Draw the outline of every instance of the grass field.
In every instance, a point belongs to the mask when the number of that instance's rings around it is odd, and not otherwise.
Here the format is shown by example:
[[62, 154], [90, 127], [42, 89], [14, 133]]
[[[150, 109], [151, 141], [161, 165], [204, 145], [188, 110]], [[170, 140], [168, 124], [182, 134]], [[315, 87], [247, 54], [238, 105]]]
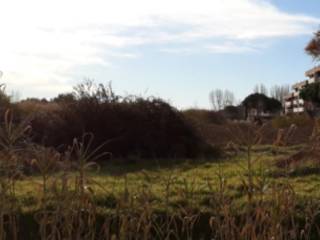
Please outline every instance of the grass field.
[[[124, 198], [132, 198], [136, 204], [139, 204], [139, 198], [148, 197], [152, 208], [161, 211], [169, 206], [172, 210], [182, 207], [190, 207], [205, 211], [210, 210], [210, 200], [217, 191], [222, 181], [224, 185], [226, 195], [240, 206], [247, 201], [247, 195], [244, 186], [248, 173], [246, 152], [243, 152], [236, 156], [225, 157], [218, 160], [200, 160], [196, 162], [185, 159], [174, 159], [166, 164], [161, 161], [151, 160], [141, 163], [122, 164], [115, 160], [88, 171], [88, 181], [86, 185], [87, 191], [91, 191], [101, 209], [114, 209], [118, 201]], [[312, 163], [306, 163], [301, 167], [280, 168], [275, 165], [278, 159], [285, 158], [299, 150], [303, 146], [282, 147], [275, 150], [273, 146], [260, 146], [254, 148], [252, 157], [253, 163], [253, 176], [255, 185], [263, 184], [266, 189], [263, 191], [268, 191], [268, 186], [286, 183], [291, 185], [298, 198], [302, 200], [320, 197], [320, 181], [319, 168]], [[16, 189], [18, 197], [22, 201], [23, 209], [28, 210], [33, 209], [41, 192], [43, 182], [41, 176], [27, 176], [17, 183]], [[60, 173], [56, 173], [48, 179], [49, 186], [61, 177]], [[69, 173], [70, 185], [74, 184], [73, 173]], [[268, 194], [263, 194], [266, 199]]]
[[[287, 147], [277, 147], [269, 145], [261, 145], [250, 148], [241, 147], [237, 152], [228, 151], [221, 159], [199, 159], [195, 160], [181, 159], [151, 159], [143, 161], [132, 158], [129, 163], [119, 159], [113, 159], [101, 166], [87, 161], [80, 154], [74, 168], [51, 171], [50, 164], [56, 160], [44, 149], [40, 151], [37, 168], [40, 172], [18, 178], [1, 179], [3, 194], [0, 199], [3, 204], [0, 210], [8, 223], [0, 222], [2, 239], [65, 239], [213, 239], [295, 239], [318, 239], [319, 234], [320, 168], [317, 161], [306, 159], [302, 162], [279, 167], [279, 163], [305, 148], [304, 144]], [[42, 166], [41, 159], [45, 160]]]

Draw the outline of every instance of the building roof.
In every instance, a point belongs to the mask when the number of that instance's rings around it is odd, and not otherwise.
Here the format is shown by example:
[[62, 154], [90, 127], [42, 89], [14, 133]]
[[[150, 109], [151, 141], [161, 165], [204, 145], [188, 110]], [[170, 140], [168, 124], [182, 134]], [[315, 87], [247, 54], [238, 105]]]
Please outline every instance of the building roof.
[[307, 71], [306, 71], [305, 75], [309, 77], [313, 75], [318, 72], [320, 72], [320, 65], [318, 66], [317, 66]]

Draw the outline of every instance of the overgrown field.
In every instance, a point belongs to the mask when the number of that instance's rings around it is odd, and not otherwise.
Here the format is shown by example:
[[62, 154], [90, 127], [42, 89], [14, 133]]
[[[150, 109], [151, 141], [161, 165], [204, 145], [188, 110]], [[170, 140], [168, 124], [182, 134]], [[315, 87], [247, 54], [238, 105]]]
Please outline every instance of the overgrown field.
[[[186, 207], [207, 211], [211, 209], [210, 199], [218, 192], [219, 184], [223, 181], [226, 197], [230, 198], [240, 207], [247, 203], [247, 193], [243, 187], [248, 174], [247, 158], [246, 153], [242, 152], [238, 155], [211, 161], [207, 159], [196, 162], [186, 159], [170, 159], [166, 162], [156, 159], [143, 160], [145, 162], [123, 164], [117, 159], [112, 160], [108, 163], [95, 166], [87, 171], [88, 180], [85, 191], [92, 193], [99, 207], [103, 210], [115, 209], [118, 201], [125, 199], [139, 203], [138, 197], [144, 196], [150, 199], [150, 207], [157, 211], [163, 211], [168, 208], [172, 211]], [[289, 184], [293, 189], [297, 197], [301, 200], [316, 198], [320, 197], [320, 165], [310, 162], [298, 167], [281, 168], [276, 166], [279, 159], [283, 159], [303, 148], [303, 145], [276, 148], [272, 146], [266, 145], [255, 147], [252, 152], [253, 166], [253, 176], [255, 184], [263, 180], [267, 191], [273, 185]], [[37, 199], [41, 198], [43, 182], [41, 174], [35, 174], [31, 176], [24, 176], [21, 180], [17, 181], [16, 190], [25, 211], [31, 210], [37, 207]], [[66, 173], [57, 172], [48, 177], [48, 187]], [[71, 186], [75, 184], [74, 180], [77, 176], [77, 171], [71, 171], [68, 175]], [[268, 201], [268, 193], [263, 197]]]
[[90, 82], [78, 86], [73, 94], [62, 95], [51, 101], [28, 100], [12, 104], [2, 91], [2, 96], [7, 103], [1, 105], [0, 111], [4, 116], [0, 121], [0, 239], [34, 239], [49, 240], [76, 239], [137, 240], [162, 239], [170, 240], [187, 239], [252, 240], [315, 239], [320, 239], [320, 193], [319, 189], [320, 171], [320, 122], [307, 116], [277, 118], [260, 126], [246, 122], [229, 120], [219, 113], [206, 110], [179, 111], [160, 99], [116, 96], [111, 89], [102, 85], [94, 86]]
[[79, 142], [77, 166], [70, 166], [66, 172], [66, 165], [61, 169], [53, 164], [49, 168], [41, 164], [41, 156], [50, 161], [51, 152], [41, 152], [37, 161], [35, 159], [35, 171], [30, 175], [14, 179], [14, 189], [9, 189], [9, 199], [2, 197], [1, 201], [9, 201], [5, 213], [7, 220], [2, 226], [6, 233], [1, 237], [9, 239], [15, 238], [22, 239], [316, 239], [320, 236], [318, 231], [320, 199], [319, 185], [320, 181], [320, 164], [310, 159], [301, 164], [288, 164], [284, 168], [278, 164], [306, 147], [302, 145], [287, 147], [279, 147], [267, 145], [253, 146], [252, 149], [242, 148], [236, 153], [232, 151], [222, 159], [192, 161], [187, 159], [172, 159], [167, 162], [155, 159], [137, 163], [133, 158], [130, 163], [123, 164], [120, 159], [111, 159], [110, 162], [99, 166], [90, 162], [86, 150]]

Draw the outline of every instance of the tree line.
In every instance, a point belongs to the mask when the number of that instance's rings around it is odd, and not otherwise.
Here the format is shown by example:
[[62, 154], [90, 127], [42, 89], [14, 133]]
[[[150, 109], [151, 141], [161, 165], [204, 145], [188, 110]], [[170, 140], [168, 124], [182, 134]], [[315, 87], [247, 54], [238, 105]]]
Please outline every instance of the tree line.
[[[218, 89], [213, 89], [209, 94], [209, 101], [213, 110], [215, 111], [219, 111], [224, 109], [229, 106], [239, 105], [239, 100], [238, 102], [235, 96], [235, 95], [232, 91], [225, 89], [225, 90], [217, 88]], [[263, 84], [256, 84], [253, 89], [253, 94], [259, 94], [264, 95], [267, 97], [278, 100], [284, 106], [285, 98], [290, 92], [290, 85], [286, 84], [282, 85], [275, 85], [271, 87], [269, 89]]]

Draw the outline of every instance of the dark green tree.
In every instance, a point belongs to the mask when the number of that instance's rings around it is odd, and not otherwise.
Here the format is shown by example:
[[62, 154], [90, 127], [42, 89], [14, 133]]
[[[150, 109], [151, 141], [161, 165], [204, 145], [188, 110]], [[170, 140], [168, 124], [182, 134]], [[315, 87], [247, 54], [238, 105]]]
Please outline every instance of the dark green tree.
[[262, 111], [266, 111], [275, 112], [281, 110], [282, 106], [281, 107], [281, 102], [273, 98], [270, 98], [263, 94], [258, 93], [254, 93], [246, 97], [242, 103], [246, 108], [253, 108], [258, 109]]
[[303, 100], [308, 102], [312, 102], [318, 105], [320, 104], [320, 82], [315, 82], [310, 84], [309, 84], [304, 87], [300, 92], [300, 96]]
[[246, 118], [250, 109], [256, 109], [259, 115], [264, 112], [269, 112], [274, 113], [282, 110], [282, 106], [281, 102], [273, 98], [270, 98], [263, 94], [259, 93], [255, 93], [246, 97], [242, 103], [242, 104], [245, 108], [246, 114]]
[[305, 102], [305, 109], [308, 114], [312, 117], [315, 116], [316, 112], [316, 109], [319, 108], [320, 104], [320, 82], [315, 82], [305, 86], [300, 92], [300, 98], [302, 98]]

